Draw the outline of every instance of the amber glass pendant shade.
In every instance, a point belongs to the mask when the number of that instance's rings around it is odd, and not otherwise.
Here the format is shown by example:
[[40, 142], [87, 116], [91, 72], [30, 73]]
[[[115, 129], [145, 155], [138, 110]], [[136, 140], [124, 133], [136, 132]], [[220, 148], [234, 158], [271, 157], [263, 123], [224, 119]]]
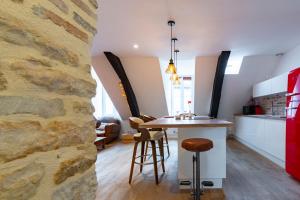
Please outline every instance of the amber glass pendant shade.
[[179, 78], [178, 75], [177, 76], [176, 80], [172, 81], [173, 83], [173, 85], [180, 85], [181, 83]]
[[165, 72], [168, 74], [176, 74], [176, 68], [174, 64], [173, 59], [170, 59], [170, 61], [168, 67]]
[[178, 78], [178, 74], [174, 73], [176, 74], [172, 74], [170, 77], [171, 82], [172, 81], [176, 81], [179, 77]]

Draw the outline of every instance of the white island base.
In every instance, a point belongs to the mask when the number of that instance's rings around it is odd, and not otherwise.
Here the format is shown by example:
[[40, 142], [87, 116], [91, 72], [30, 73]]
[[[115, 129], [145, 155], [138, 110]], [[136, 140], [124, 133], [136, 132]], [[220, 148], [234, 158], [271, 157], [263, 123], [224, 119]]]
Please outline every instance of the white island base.
[[193, 152], [189, 152], [182, 148], [181, 144], [184, 139], [193, 138], [204, 138], [212, 140], [214, 147], [209, 151], [200, 153], [200, 170], [201, 182], [205, 180], [212, 181], [214, 184], [214, 186], [209, 188], [222, 188], [222, 183], [224, 178], [226, 178], [226, 127], [197, 127], [193, 128], [178, 128], [178, 173], [179, 185], [180, 189], [188, 189], [192, 186], [184, 184], [188, 181], [192, 182], [193, 172], [193, 161], [192, 157], [194, 154]]

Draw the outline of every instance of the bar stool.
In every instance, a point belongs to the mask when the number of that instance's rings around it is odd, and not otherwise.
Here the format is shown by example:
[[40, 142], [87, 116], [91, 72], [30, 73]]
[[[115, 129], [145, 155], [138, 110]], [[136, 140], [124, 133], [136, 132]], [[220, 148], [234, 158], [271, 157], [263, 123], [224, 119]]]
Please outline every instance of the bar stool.
[[[170, 156], [170, 152], [168, 138], [166, 130], [168, 129], [162, 128], [153, 128], [149, 130], [154, 131], [163, 131], [164, 135], [164, 141], [165, 139], [164, 146], [165, 147], [166, 147], [168, 155], [165, 159], [168, 159]], [[139, 118], [140, 118], [145, 122], [147, 122], [152, 121], [158, 119], [156, 118], [155, 117], [142, 114], [141, 114]], [[146, 142], [146, 155], [147, 153], [149, 144], [150, 143]]]
[[203, 152], [208, 151], [213, 148], [213, 142], [210, 140], [202, 138], [189, 138], [191, 139], [187, 139], [183, 140], [181, 146], [186, 150], [191, 152], [195, 152], [196, 156], [197, 157], [193, 157], [193, 162], [196, 161], [196, 191], [195, 193], [194, 182], [194, 169], [193, 172], [193, 191], [194, 199], [199, 200], [200, 200], [200, 193], [201, 195], [200, 186], [200, 152]]
[[[165, 173], [164, 158], [163, 137], [163, 133], [160, 131], [149, 131], [148, 129], [144, 128], [139, 128], [139, 124], [143, 123], [145, 122], [141, 119], [136, 117], [130, 117], [129, 120], [130, 126], [138, 131], [138, 133], [134, 134], [134, 139], [135, 141], [133, 153], [131, 165], [129, 180], [129, 184], [131, 184], [133, 172], [134, 170], [134, 165], [136, 164], [140, 165], [140, 172], [142, 172], [144, 164], [145, 165], [153, 164], [154, 165], [154, 169], [155, 177], [156, 184], [158, 184], [158, 174], [157, 163], [161, 161], [163, 173], [164, 171]], [[145, 151], [145, 144], [146, 142], [150, 142], [152, 148], [152, 152], [153, 162], [144, 162], [146, 156]], [[161, 160], [157, 160], [156, 146], [156, 142], [158, 143], [160, 154], [159, 153], [160, 159]], [[141, 143], [141, 154], [140, 156], [136, 156], [139, 143]], [[140, 162], [137, 162], [136, 159], [139, 159], [140, 157]]]

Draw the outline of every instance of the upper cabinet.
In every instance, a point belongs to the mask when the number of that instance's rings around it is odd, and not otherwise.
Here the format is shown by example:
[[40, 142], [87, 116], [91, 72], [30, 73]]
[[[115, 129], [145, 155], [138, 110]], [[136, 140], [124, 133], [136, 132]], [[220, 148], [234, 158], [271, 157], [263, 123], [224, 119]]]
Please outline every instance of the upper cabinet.
[[271, 81], [267, 80], [267, 81], [262, 82], [255, 85], [254, 84], [253, 91], [253, 97], [256, 97], [270, 95], [271, 93]]
[[288, 75], [288, 73], [284, 73], [284, 74], [277, 76], [269, 80], [271, 80], [271, 93], [274, 94], [282, 92], [287, 92]]
[[280, 75], [268, 80], [264, 81], [253, 86], [253, 97], [257, 97], [270, 95], [278, 93], [287, 92], [287, 85], [288, 77], [288, 73], [283, 73], [285, 74]]

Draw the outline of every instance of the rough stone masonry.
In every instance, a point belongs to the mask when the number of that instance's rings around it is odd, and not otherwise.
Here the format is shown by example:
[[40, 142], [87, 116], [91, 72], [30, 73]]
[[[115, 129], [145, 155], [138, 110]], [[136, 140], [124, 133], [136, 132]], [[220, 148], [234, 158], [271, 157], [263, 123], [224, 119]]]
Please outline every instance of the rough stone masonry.
[[96, 0], [0, 0], [0, 154], [0, 200], [23, 200], [27, 199], [40, 200], [61, 199], [94, 200], [97, 184], [94, 164], [96, 159], [96, 149], [93, 143], [94, 139], [94, 123], [92, 115], [91, 99], [94, 95], [96, 85], [90, 74], [89, 66], [91, 57], [89, 53], [90, 45], [96, 32], [96, 10], [98, 6]]

